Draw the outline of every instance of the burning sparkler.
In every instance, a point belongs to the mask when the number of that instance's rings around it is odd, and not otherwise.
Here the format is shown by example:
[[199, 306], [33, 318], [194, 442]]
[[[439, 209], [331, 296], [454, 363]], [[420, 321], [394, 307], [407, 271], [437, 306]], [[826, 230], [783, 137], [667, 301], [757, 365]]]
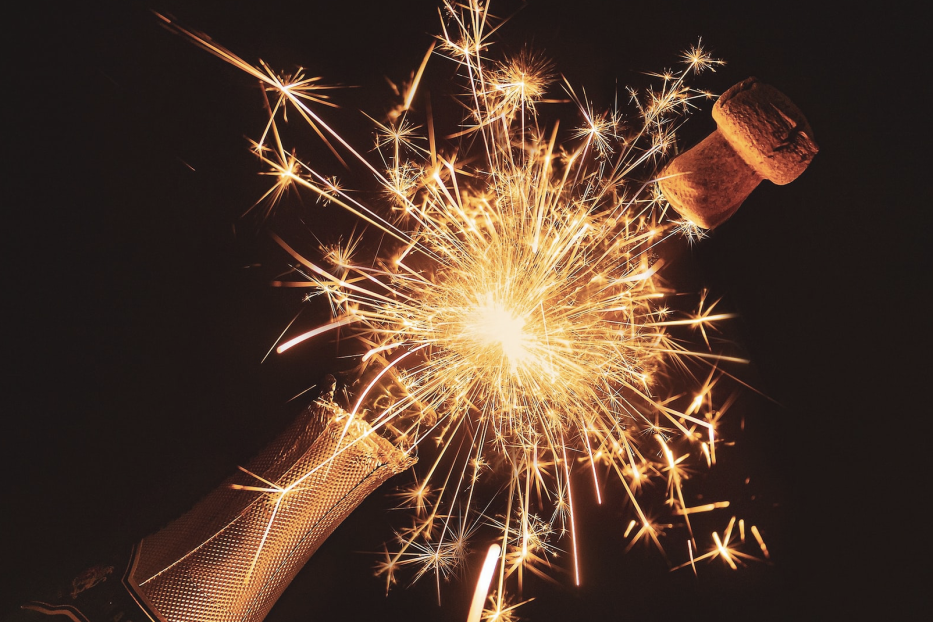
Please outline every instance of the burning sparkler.
[[[665, 480], [667, 501], [686, 529], [689, 564], [718, 556], [731, 567], [744, 556], [729, 546], [735, 518], [709, 553], [699, 555], [690, 516], [727, 507], [727, 501], [689, 507], [682, 486], [693, 470], [716, 464], [717, 422], [726, 409], [714, 407], [713, 389], [721, 376], [719, 364], [744, 361], [709, 350], [708, 329], [730, 316], [702, 303], [696, 314], [675, 315], [666, 305], [671, 292], [660, 278], [659, 244], [702, 232], [689, 222], [676, 221], [657, 185], [657, 173], [675, 138], [676, 120], [710, 94], [687, 85], [688, 78], [721, 64], [699, 44], [683, 55], [684, 69], [655, 75], [659, 86], [631, 95], [636, 115], [626, 119], [617, 108], [601, 114], [564, 79], [565, 100], [577, 106], [583, 123], [565, 135], [539, 115], [557, 81], [552, 64], [533, 52], [495, 60], [490, 36], [499, 26], [486, 5], [472, 0], [464, 4], [445, 3], [439, 44], [430, 48], [388, 119], [376, 126], [378, 166], [345, 140], [320, 116], [321, 105], [332, 105], [318, 79], [277, 73], [262, 63], [255, 67], [205, 37], [165, 21], [202, 47], [259, 79], [268, 95], [269, 121], [254, 150], [275, 181], [265, 198], [269, 210], [291, 188], [303, 188], [349, 212], [386, 235], [392, 247], [375, 258], [359, 260], [358, 239], [321, 249], [321, 261], [273, 236], [295, 262], [294, 280], [275, 282], [280, 287], [306, 287], [327, 297], [334, 320], [279, 344], [280, 353], [327, 332], [349, 332], [366, 347], [357, 369], [363, 389], [355, 396], [348, 421], [361, 415], [407, 452], [433, 451], [425, 471], [403, 496], [416, 513], [415, 524], [399, 533], [399, 544], [378, 567], [389, 588], [401, 567], [411, 564], [440, 577], [458, 572], [467, 556], [467, 539], [481, 525], [497, 527], [499, 535], [483, 569], [481, 583], [488, 587], [499, 555], [498, 578], [486, 619], [506, 619], [514, 614], [504, 582], [514, 574], [520, 587], [525, 570], [542, 576], [560, 553], [570, 552], [576, 584], [580, 583], [574, 472], [584, 469], [598, 499], [610, 479], [624, 491], [635, 512], [624, 537], [660, 544], [663, 526], [651, 520], [636, 494], [649, 482]], [[377, 178], [388, 205], [372, 205], [347, 192], [335, 180], [286, 149], [279, 127], [286, 110], [294, 111], [343, 159]], [[417, 93], [427, 62], [435, 55], [453, 61], [464, 86], [465, 122], [446, 139], [459, 139], [459, 148], [443, 145], [430, 114], [416, 120]], [[692, 360], [709, 364], [710, 374], [686, 406], [679, 408], [666, 383], [675, 368], [686, 369]], [[680, 325], [701, 330], [707, 349], [691, 349], [672, 333]], [[483, 482], [504, 475], [497, 506], [484, 497]], [[756, 527], [751, 529], [764, 554], [768, 553]]]

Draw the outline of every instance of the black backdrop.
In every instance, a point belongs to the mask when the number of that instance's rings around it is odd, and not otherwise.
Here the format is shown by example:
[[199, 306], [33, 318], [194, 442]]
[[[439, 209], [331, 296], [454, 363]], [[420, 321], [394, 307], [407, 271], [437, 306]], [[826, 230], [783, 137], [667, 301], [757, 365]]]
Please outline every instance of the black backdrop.
[[[265, 189], [243, 136], [256, 137], [264, 120], [254, 81], [161, 28], [149, 7], [206, 32], [250, 61], [261, 57], [275, 67], [307, 66], [312, 75], [363, 87], [345, 97], [378, 116], [389, 94], [383, 76], [401, 80], [417, 65], [439, 23], [431, 0], [387, 2], [164, 2], [87, 6], [39, 3], [6, 18], [6, 165], [3, 218], [4, 312], [2, 558], [6, 570], [1, 605], [5, 612], [47, 580], [65, 579], [111, 550], [120, 550], [186, 509], [281, 427], [296, 408], [285, 401], [336, 364], [327, 346], [258, 363], [298, 307], [296, 296], [267, 287], [286, 259], [243, 213]], [[807, 5], [581, 1], [530, 3], [505, 30], [503, 40], [542, 48], [592, 100], [609, 105], [617, 84], [647, 84], [642, 73], [673, 65], [678, 52], [701, 37], [728, 65], [698, 82], [717, 92], [751, 74], [778, 86], [806, 112], [822, 150], [804, 175], [786, 188], [763, 184], [734, 218], [679, 261], [729, 309], [741, 313], [733, 334], [755, 363], [744, 376], [782, 405], [747, 396], [748, 428], [736, 455], [771, 503], [766, 518], [774, 562], [735, 573], [717, 563], [692, 573], [672, 573], [652, 550], [623, 554], [621, 511], [602, 507], [585, 516], [583, 587], [532, 585], [523, 615], [533, 620], [696, 619], [907, 619], [915, 610], [926, 521], [916, 506], [926, 475], [917, 458], [930, 441], [922, 422], [929, 411], [925, 289], [930, 285], [928, 196], [920, 193], [927, 109], [925, 53], [915, 29], [921, 18], [896, 4], [831, 12]], [[391, 536], [385, 495], [375, 494], [329, 539], [273, 610], [268, 620], [464, 619], [472, 578], [446, 589], [439, 608], [431, 581], [385, 595], [366, 555]], [[305, 199], [275, 223], [288, 229], [299, 213], [337, 231], [348, 224]], [[332, 115], [349, 138], [368, 145], [367, 128], [351, 108]], [[688, 143], [714, 128], [707, 108], [694, 115], [683, 136]]]

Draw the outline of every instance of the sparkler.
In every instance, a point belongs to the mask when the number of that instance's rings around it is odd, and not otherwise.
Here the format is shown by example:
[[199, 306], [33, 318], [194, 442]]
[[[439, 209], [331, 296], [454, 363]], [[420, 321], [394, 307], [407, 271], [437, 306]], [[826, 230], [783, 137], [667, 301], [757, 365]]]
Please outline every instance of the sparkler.
[[[497, 553], [485, 564], [477, 594], [485, 594], [499, 555], [498, 578], [485, 619], [508, 619], [515, 614], [504, 582], [514, 576], [520, 593], [525, 571], [544, 577], [558, 556], [570, 552], [576, 584], [581, 581], [576, 488], [588, 479], [599, 502], [605, 485], [620, 486], [635, 512], [624, 537], [660, 545], [665, 526], [650, 519], [637, 493], [654, 481], [665, 481], [667, 502], [687, 532], [688, 565], [718, 556], [732, 568], [746, 555], [730, 544], [735, 517], [710, 552], [699, 555], [690, 517], [728, 507], [727, 501], [689, 506], [682, 488], [694, 470], [716, 464], [717, 424], [727, 407], [715, 408], [713, 394], [725, 363], [745, 361], [710, 350], [707, 332], [729, 316], [702, 302], [694, 314], [674, 314], [666, 304], [672, 293], [660, 277], [659, 245], [703, 232], [669, 212], [656, 175], [674, 142], [678, 119], [711, 94], [687, 85], [688, 77], [721, 65], [699, 44], [683, 54], [684, 69], [653, 74], [660, 84], [640, 93], [630, 91], [635, 113], [627, 119], [618, 108], [600, 113], [565, 80], [559, 87], [578, 111], [583, 123], [566, 133], [540, 115], [558, 81], [551, 63], [531, 52], [496, 59], [490, 38], [500, 24], [485, 5], [473, 0], [464, 4], [444, 3], [441, 33], [384, 123], [377, 122], [376, 149], [381, 162], [373, 163], [323, 120], [320, 107], [332, 105], [319, 79], [277, 73], [264, 64], [253, 66], [205, 37], [162, 19], [199, 45], [261, 81], [268, 98], [269, 122], [253, 149], [275, 182], [263, 199], [271, 210], [290, 188], [302, 188], [346, 210], [385, 235], [382, 254], [359, 260], [358, 239], [322, 249], [320, 261], [274, 234], [273, 238], [295, 260], [294, 279], [275, 282], [280, 287], [306, 288], [327, 298], [334, 320], [278, 344], [279, 353], [322, 335], [348, 332], [365, 346], [357, 370], [363, 388], [355, 397], [350, 418], [362, 415], [406, 452], [433, 451], [425, 472], [403, 496], [417, 517], [378, 567], [389, 589], [401, 567], [419, 565], [415, 580], [431, 571], [439, 578], [459, 572], [468, 554], [467, 540], [482, 524], [498, 529]], [[340, 159], [375, 177], [384, 193], [374, 205], [346, 191], [334, 179], [285, 148], [280, 128], [286, 109], [299, 115]], [[431, 114], [418, 118], [418, 86], [433, 55], [453, 61], [463, 85], [466, 116], [462, 126], [440, 139]], [[668, 386], [675, 370], [695, 370], [694, 362], [708, 364], [710, 374], [683, 408]], [[701, 330], [706, 349], [691, 348], [673, 334], [684, 327]], [[496, 502], [485, 498], [485, 480], [501, 483]], [[751, 529], [764, 554], [768, 553], [756, 527]]]

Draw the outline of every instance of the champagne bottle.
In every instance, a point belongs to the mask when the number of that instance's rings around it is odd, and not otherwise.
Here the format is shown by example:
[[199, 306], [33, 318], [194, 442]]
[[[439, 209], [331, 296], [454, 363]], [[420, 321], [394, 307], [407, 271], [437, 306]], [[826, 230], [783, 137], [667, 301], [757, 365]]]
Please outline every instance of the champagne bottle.
[[390, 477], [406, 469], [417, 461], [377, 434], [370, 425], [333, 402], [333, 382], [329, 390], [307, 407], [280, 436], [187, 512], [156, 533], [146, 536], [123, 558], [86, 569], [68, 585], [44, 598], [25, 603], [14, 619], [89, 622], [261, 622], [290, 582], [332, 531], [374, 490]]

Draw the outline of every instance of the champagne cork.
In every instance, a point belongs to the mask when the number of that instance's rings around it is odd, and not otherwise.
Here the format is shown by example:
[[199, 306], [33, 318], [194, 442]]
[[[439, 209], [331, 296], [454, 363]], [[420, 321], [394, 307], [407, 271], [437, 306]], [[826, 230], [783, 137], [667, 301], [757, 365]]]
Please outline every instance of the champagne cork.
[[715, 228], [730, 218], [763, 178], [779, 185], [790, 183], [804, 171], [818, 151], [810, 126], [803, 114], [788, 97], [773, 87], [751, 77], [735, 85], [722, 94], [713, 107], [712, 114], [718, 128], [697, 145], [670, 161], [659, 176], [659, 184], [665, 198], [680, 215], [694, 224], [707, 229]]

